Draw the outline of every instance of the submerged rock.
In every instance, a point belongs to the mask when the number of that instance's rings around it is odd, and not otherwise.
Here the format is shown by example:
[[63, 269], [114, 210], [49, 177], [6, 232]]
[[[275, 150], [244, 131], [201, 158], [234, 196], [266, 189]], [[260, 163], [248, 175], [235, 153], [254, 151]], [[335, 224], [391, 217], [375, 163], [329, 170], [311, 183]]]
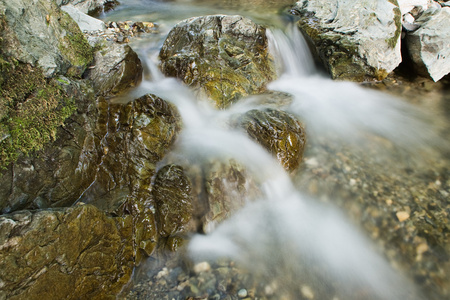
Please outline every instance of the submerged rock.
[[132, 220], [130, 216], [120, 217], [110, 217], [89, 204], [71, 208], [30, 212], [24, 211], [0, 217], [0, 298], [5, 299], [98, 299], [113, 298], [131, 278], [134, 265], [134, 258], [132, 240]]
[[418, 73], [424, 76], [430, 77], [436, 82], [450, 72], [450, 6], [437, 9], [431, 8], [424, 13], [415, 21], [420, 27], [416, 30], [408, 33], [406, 37], [408, 51]]
[[396, 0], [364, 1], [354, 1], [348, 0], [342, 1], [334, 0], [330, 1], [298, 1], [291, 12], [301, 17], [298, 24], [303, 33], [307, 36], [319, 58], [334, 79], [353, 80], [351, 81], [378, 80], [383, 79], [401, 63], [400, 44], [400, 39], [402, 27], [401, 22], [401, 13]]
[[191, 192], [191, 185], [186, 175], [185, 175], [182, 167], [175, 165], [167, 165], [158, 171], [153, 188], [152, 192], [154, 196], [156, 204], [156, 210], [159, 232], [162, 237], [166, 237], [178, 233], [195, 232], [196, 228], [193, 222], [193, 208], [192, 204], [193, 200]]
[[233, 160], [226, 162], [222, 162], [218, 161], [212, 162], [205, 168], [204, 174], [204, 183], [208, 208], [207, 212], [201, 219], [203, 232], [210, 233], [218, 224], [232, 216], [237, 211], [243, 207], [248, 202], [253, 200], [260, 195], [260, 191], [254, 180], [242, 165]]
[[162, 71], [165, 75], [179, 78], [187, 85], [195, 89], [201, 94], [214, 100], [217, 108], [225, 108], [242, 97], [247, 95], [260, 93], [265, 90], [265, 85], [275, 77], [275, 70], [273, 61], [268, 52], [268, 43], [264, 28], [241, 16], [234, 16], [216, 15], [188, 19], [177, 24], [170, 32], [162, 47], [160, 54]]
[[143, 68], [141, 62], [136, 53], [132, 50], [130, 46], [113, 43], [105, 44], [102, 50], [96, 52], [95, 55], [94, 66], [89, 72], [87, 76], [93, 83], [98, 95], [106, 96], [109, 95], [115, 95], [120, 93], [131, 87], [136, 87], [141, 80]]
[[254, 109], [249, 111], [242, 116], [238, 117], [234, 122], [235, 126], [239, 126], [245, 130], [251, 138], [260, 144], [276, 157], [285, 169], [291, 172], [297, 169], [302, 159], [306, 141], [306, 135], [302, 124], [298, 121], [296, 117], [292, 115], [282, 111], [274, 109], [258, 110]]

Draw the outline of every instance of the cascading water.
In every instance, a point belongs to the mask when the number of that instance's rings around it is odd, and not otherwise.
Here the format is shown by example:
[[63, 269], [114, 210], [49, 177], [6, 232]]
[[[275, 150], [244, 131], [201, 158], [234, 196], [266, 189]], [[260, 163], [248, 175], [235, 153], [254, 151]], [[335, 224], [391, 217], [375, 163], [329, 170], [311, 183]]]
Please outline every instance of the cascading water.
[[[188, 246], [188, 254], [194, 261], [213, 260], [225, 257], [232, 259], [256, 276], [268, 282], [277, 277], [278, 286], [293, 299], [305, 298], [304, 286], [313, 287], [315, 299], [422, 299], [415, 288], [400, 274], [393, 270], [387, 261], [373, 249], [373, 245], [356, 229], [347, 222], [345, 216], [335, 209], [325, 205], [297, 190], [290, 177], [274, 158], [240, 131], [230, 129], [227, 124], [232, 115], [262, 106], [251, 98], [244, 100], [225, 111], [217, 111], [204, 102], [198, 103], [191, 92], [174, 79], [166, 78], [155, 67], [155, 54], [150, 51], [141, 55], [146, 61], [152, 79], [143, 82], [134, 94], [152, 93], [174, 103], [178, 108], [182, 116], [184, 127], [171, 157], [180, 159], [176, 162], [182, 165], [187, 157], [189, 162], [201, 163], [212, 159], [228, 161], [231, 157], [244, 166], [260, 185], [262, 196], [256, 201], [251, 201], [247, 206], [206, 235], [194, 235]], [[285, 32], [277, 29], [270, 34], [272, 51], [282, 67], [279, 79], [269, 85], [270, 89], [287, 92], [294, 96], [292, 103], [282, 108], [299, 116], [305, 122], [310, 138], [323, 137], [336, 139], [360, 147], [368, 136], [379, 136], [405, 150], [422, 149], [430, 145], [446, 147], [446, 142], [439, 139], [427, 124], [427, 119], [410, 105], [381, 93], [365, 89], [353, 83], [335, 82], [322, 76], [315, 68], [305, 42], [292, 23]]]

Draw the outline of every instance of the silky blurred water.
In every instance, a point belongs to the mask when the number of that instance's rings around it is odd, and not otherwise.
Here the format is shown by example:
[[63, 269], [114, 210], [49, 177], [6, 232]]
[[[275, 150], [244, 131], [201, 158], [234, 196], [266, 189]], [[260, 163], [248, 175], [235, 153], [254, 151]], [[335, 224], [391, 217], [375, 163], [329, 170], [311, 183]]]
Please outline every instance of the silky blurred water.
[[[146, 66], [146, 80], [125, 98], [115, 101], [128, 101], [146, 93], [153, 93], [175, 104], [180, 111], [184, 126], [172, 155], [185, 158], [201, 165], [204, 161], [236, 159], [255, 177], [263, 193], [259, 201], [251, 203], [207, 235], [195, 235], [187, 248], [194, 261], [218, 259], [225, 256], [238, 262], [256, 274], [280, 278], [295, 299], [299, 282], [306, 282], [324, 297], [331, 286], [340, 299], [363, 299], [354, 291], [365, 291], [366, 299], [423, 299], [414, 286], [404, 275], [394, 270], [382, 256], [374, 251], [371, 242], [335, 208], [320, 203], [296, 188], [290, 177], [270, 154], [240, 131], [228, 128], [229, 121], [234, 115], [263, 106], [249, 98], [226, 110], [216, 110], [207, 102], [199, 101], [190, 90], [174, 78], [165, 78], [158, 70], [158, 52], [166, 34], [175, 23], [187, 17], [218, 13], [243, 14], [250, 17], [256, 22], [269, 26], [270, 47], [280, 70], [279, 78], [267, 87], [272, 90], [287, 92], [294, 96], [292, 101], [281, 108], [298, 116], [306, 126], [309, 139], [328, 137], [354, 147], [364, 147], [367, 139], [376, 136], [384, 139], [409, 155], [421, 156], [424, 152], [436, 154], [448, 148], [448, 142], [439, 136], [431, 115], [404, 101], [380, 92], [364, 88], [354, 83], [333, 81], [317, 69], [304, 39], [283, 10], [291, 1], [146, 1], [128, 0], [103, 18], [110, 20], [156, 21], [160, 26], [161, 34], [135, 41], [133, 45]], [[389, 160], [389, 150], [380, 146], [379, 155]]]

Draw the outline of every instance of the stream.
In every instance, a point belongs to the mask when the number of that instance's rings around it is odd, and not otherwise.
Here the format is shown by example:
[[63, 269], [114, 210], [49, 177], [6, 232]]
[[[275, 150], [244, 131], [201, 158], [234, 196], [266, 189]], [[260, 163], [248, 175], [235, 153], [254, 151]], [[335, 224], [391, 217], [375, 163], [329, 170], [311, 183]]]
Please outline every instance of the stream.
[[[139, 55], [145, 67], [144, 81], [138, 87], [117, 101], [130, 101], [146, 93], [152, 93], [176, 105], [182, 117], [183, 129], [172, 152], [167, 155], [165, 162], [176, 163], [186, 168], [214, 161], [227, 162], [231, 159], [244, 166], [262, 192], [256, 199], [245, 199], [246, 205], [225, 222], [205, 229], [206, 233], [193, 235], [184, 254], [196, 266], [208, 261], [205, 271], [216, 275], [223, 266], [238, 266], [237, 274], [225, 290], [219, 289], [219, 274], [211, 287], [200, 270], [181, 275], [186, 270], [180, 258], [155, 270], [153, 261], [136, 272], [135, 279], [122, 296], [128, 299], [207, 299], [362, 299], [439, 299], [449, 288], [444, 273], [449, 271], [448, 258], [448, 225], [450, 176], [448, 156], [449, 148], [448, 137], [449, 119], [441, 105], [442, 95], [415, 93], [408, 101], [395, 95], [395, 87], [382, 91], [354, 83], [333, 81], [315, 64], [307, 45], [286, 8], [293, 1], [235, 1], [177, 0], [173, 1], [123, 0], [117, 9], [102, 16], [104, 20], [152, 21], [158, 23], [160, 33], [144, 35], [131, 41], [131, 46]], [[268, 28], [271, 51], [279, 67], [279, 78], [267, 86], [270, 90], [290, 93], [294, 99], [285, 103], [270, 103], [257, 96], [242, 100], [226, 110], [218, 110], [201, 101], [176, 79], [164, 77], [158, 69], [158, 54], [165, 37], [174, 25], [185, 18], [218, 13], [243, 15]], [[263, 107], [276, 107], [298, 116], [307, 130], [307, 146], [302, 165], [296, 173], [288, 174], [274, 157], [243, 133], [228, 126], [232, 116]], [[399, 223], [399, 212], [408, 214], [409, 220]], [[242, 290], [253, 292], [246, 296]], [[189, 283], [196, 285], [188, 289]]]

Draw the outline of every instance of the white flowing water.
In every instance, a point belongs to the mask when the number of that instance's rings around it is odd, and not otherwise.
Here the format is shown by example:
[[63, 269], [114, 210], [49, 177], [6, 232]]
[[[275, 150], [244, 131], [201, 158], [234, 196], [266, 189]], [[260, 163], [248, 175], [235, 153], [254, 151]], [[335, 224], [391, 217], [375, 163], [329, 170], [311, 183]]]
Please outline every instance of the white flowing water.
[[[256, 101], [244, 100], [224, 112], [216, 110], [204, 102], [199, 102], [189, 90], [174, 79], [164, 77], [157, 69], [157, 57], [154, 46], [141, 47], [141, 55], [153, 80], [145, 80], [132, 96], [148, 93], [153, 93], [175, 104], [181, 113], [184, 127], [178, 139], [173, 155], [200, 163], [211, 159], [226, 160], [233, 158], [243, 165], [260, 183], [263, 195], [259, 200], [249, 204], [209, 234], [193, 236], [187, 251], [194, 261], [212, 260], [228, 256], [259, 276], [278, 278], [281, 287], [293, 295], [302, 292], [298, 282], [306, 283], [319, 293], [315, 299], [325, 299], [326, 291], [333, 290], [332, 294], [339, 295], [340, 299], [423, 299], [403, 275], [393, 270], [387, 261], [373, 250], [373, 245], [360, 231], [346, 221], [345, 216], [338, 211], [304, 195], [295, 188], [290, 178], [271, 155], [240, 131], [230, 129], [227, 125], [229, 117], [259, 106]], [[289, 25], [286, 31], [275, 29], [270, 33], [271, 49], [280, 66], [280, 78], [269, 85], [270, 89], [287, 92], [294, 96], [292, 103], [282, 108], [300, 117], [306, 125], [309, 137], [327, 136], [360, 146], [368, 135], [380, 136], [402, 149], [417, 153], [430, 146], [447, 147], [446, 142], [439, 139], [427, 124], [428, 120], [413, 107], [399, 100], [348, 82], [335, 82], [325, 77], [317, 70], [304, 40], [294, 25]]]

